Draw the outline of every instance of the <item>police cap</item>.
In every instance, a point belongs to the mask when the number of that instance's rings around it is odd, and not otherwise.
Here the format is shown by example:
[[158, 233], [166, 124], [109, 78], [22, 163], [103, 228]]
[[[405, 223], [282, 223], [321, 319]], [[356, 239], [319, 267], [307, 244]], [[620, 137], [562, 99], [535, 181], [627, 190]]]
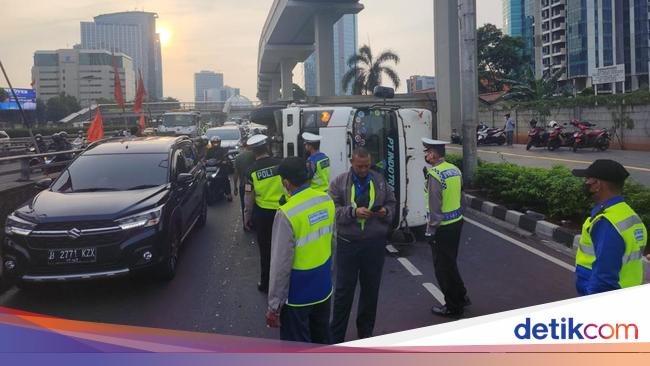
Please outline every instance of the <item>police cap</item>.
[[246, 144], [247, 146], [252, 148], [264, 146], [268, 141], [268, 136], [259, 134], [251, 137], [247, 140]]
[[629, 174], [625, 168], [619, 163], [613, 160], [605, 159], [600, 159], [595, 161], [586, 169], [576, 169], [572, 171], [573, 175], [579, 177], [594, 178], [609, 182], [618, 183], [624, 182], [629, 176]]
[[322, 139], [322, 137], [312, 133], [306, 132], [302, 134], [302, 137], [306, 144], [307, 143], [320, 143]]

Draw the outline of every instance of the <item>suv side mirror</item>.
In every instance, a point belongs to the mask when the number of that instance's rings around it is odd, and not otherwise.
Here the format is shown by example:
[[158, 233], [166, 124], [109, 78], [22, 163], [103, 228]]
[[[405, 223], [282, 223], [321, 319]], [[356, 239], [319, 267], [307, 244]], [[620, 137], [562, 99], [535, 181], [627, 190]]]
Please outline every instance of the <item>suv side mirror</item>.
[[179, 173], [177, 177], [177, 183], [181, 185], [186, 185], [192, 182], [194, 179], [193, 175], [189, 173]]
[[46, 178], [41, 180], [40, 180], [36, 183], [36, 187], [42, 189], [48, 189], [54, 180], [51, 178]]
[[376, 86], [373, 90], [373, 95], [378, 98], [389, 99], [390, 99], [394, 98], [395, 94], [395, 90], [392, 88], [388, 87]]

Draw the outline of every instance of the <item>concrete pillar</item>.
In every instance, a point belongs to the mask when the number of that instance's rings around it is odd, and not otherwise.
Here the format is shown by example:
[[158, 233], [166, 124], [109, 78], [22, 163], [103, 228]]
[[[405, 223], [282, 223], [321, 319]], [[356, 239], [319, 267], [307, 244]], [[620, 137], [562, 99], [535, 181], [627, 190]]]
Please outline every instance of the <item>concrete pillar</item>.
[[277, 101], [280, 100], [281, 79], [281, 75], [279, 73], [277, 74], [272, 75], [271, 84], [269, 92], [269, 101], [272, 103]]
[[333, 52], [334, 48], [333, 29], [335, 17], [327, 13], [319, 13], [314, 16], [315, 38], [316, 70], [316, 87], [318, 96], [331, 96], [335, 95], [334, 71], [334, 59]]
[[461, 95], [459, 33], [458, 8], [458, 0], [449, 0], [445, 1], [434, 1], [434, 26], [435, 48], [435, 64], [437, 107], [437, 139], [450, 140], [452, 128], [456, 129], [460, 134], [462, 130], [460, 102]]
[[297, 62], [291, 59], [283, 59], [281, 62], [281, 88], [282, 100], [293, 100], [293, 70]]

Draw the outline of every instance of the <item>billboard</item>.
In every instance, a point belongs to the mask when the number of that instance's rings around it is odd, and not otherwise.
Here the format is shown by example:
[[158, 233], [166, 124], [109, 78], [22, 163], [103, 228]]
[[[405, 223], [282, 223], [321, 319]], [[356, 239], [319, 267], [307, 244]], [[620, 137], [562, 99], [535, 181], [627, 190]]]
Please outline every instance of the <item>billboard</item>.
[[609, 66], [607, 67], [597, 68], [595, 75], [592, 75], [592, 84], [606, 84], [625, 81], [625, 64], [620, 64], [618, 65]]
[[[21, 105], [24, 110], [36, 110], [36, 93], [34, 89], [28, 89], [14, 88], [15, 93]], [[15, 101], [10, 89], [6, 87], [1, 87], [8, 93], [8, 98], [5, 100], [0, 100], [0, 110], [18, 110], [18, 106]]]

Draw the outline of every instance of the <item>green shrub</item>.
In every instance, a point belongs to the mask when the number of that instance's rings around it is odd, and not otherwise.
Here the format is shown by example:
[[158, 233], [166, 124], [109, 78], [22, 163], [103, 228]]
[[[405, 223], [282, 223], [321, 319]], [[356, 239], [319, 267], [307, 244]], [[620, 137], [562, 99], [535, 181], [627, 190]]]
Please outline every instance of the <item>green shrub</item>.
[[635, 211], [641, 218], [648, 229], [650, 229], [650, 189], [632, 180], [628, 180], [625, 185], [624, 194], [626, 201]]

